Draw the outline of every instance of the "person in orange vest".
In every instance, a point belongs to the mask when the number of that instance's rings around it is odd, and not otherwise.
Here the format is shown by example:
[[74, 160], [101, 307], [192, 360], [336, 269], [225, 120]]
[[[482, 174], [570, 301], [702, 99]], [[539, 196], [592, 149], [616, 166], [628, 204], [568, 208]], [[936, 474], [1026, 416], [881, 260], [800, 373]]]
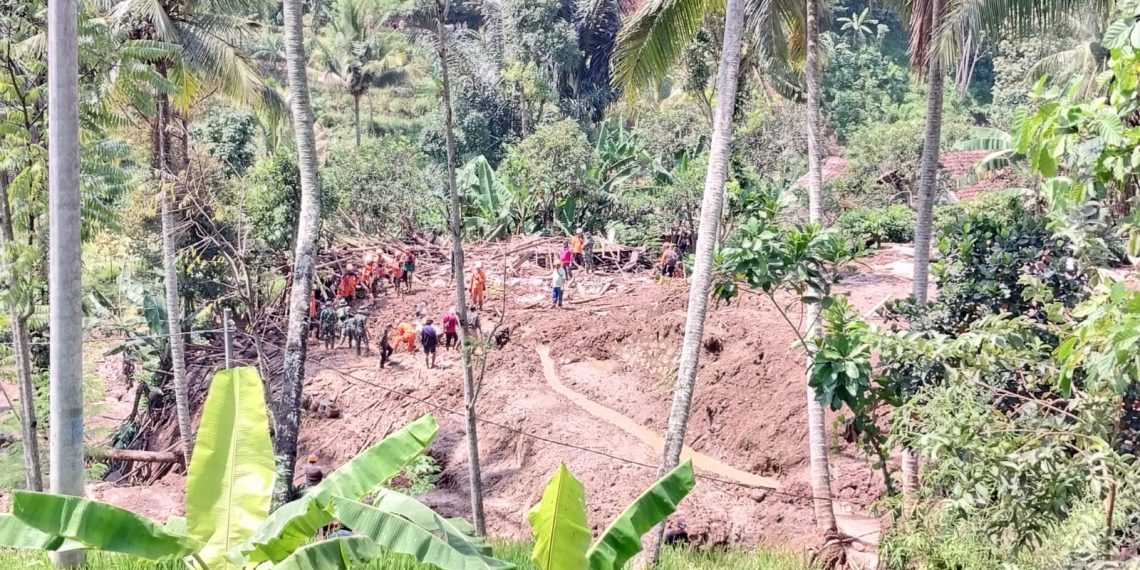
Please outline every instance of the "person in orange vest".
[[315, 331], [317, 331], [319, 339], [319, 329], [317, 317], [317, 307], [316, 290], [315, 286], [311, 292], [311, 296], [309, 310], [309, 331], [311, 335]]
[[582, 228], [578, 228], [570, 243], [573, 256], [573, 262], [578, 267], [582, 267], [584, 263], [583, 256], [583, 252], [585, 241], [584, 236], [584, 232]]
[[403, 273], [401, 261], [397, 258], [395, 259], [391, 259], [389, 265], [388, 264], [391, 282], [397, 294], [401, 292], [400, 285], [403, 279]]
[[662, 277], [674, 277], [675, 275], [677, 266], [680, 260], [679, 255], [673, 245], [668, 242], [664, 245], [662, 255], [659, 262]]
[[396, 348], [398, 350], [401, 344], [406, 345], [407, 350], [409, 353], [415, 351], [416, 333], [415, 327], [411, 324], [406, 322], [402, 322], [397, 325], [396, 332], [397, 339]]
[[347, 301], [352, 306], [354, 305], [356, 288], [358, 281], [358, 277], [353, 264], [349, 263], [346, 271], [341, 277], [336, 290], [336, 296]]
[[485, 294], [486, 282], [487, 278], [483, 269], [483, 265], [481, 261], [475, 262], [475, 271], [471, 279], [469, 291], [472, 299], [472, 304], [476, 306], [479, 310], [483, 309]]

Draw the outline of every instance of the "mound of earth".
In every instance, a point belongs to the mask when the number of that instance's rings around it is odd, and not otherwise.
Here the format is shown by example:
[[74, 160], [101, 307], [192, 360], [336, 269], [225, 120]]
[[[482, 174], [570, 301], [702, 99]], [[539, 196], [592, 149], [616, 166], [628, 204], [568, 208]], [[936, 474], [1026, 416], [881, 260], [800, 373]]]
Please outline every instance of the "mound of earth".
[[[480, 451], [489, 534], [504, 538], [529, 538], [525, 515], [560, 462], [564, 462], [585, 484], [590, 525], [600, 531], [655, 478], [660, 444], [653, 441], [664, 432], [684, 327], [688, 287], [683, 280], [656, 281], [647, 273], [576, 274], [568, 286], [565, 309], [548, 308], [546, 271], [532, 259], [511, 265], [506, 281], [494, 255], [484, 258], [491, 284], [482, 321], [486, 331], [501, 320], [512, 327], [512, 342], [489, 356], [478, 402]], [[817, 542], [808, 475], [804, 364], [791, 327], [767, 299], [747, 293], [729, 305], [710, 307], [687, 441], [696, 457], [698, 474], [722, 480], [701, 479], [677, 514], [691, 540], [698, 543]], [[467, 451], [459, 354], [441, 350], [436, 370], [427, 369], [422, 353], [397, 352], [389, 369], [379, 370], [375, 342], [383, 325], [413, 320], [419, 306], [436, 321], [454, 302], [446, 267], [422, 274], [410, 295], [386, 295], [366, 303], [373, 346], [370, 356], [311, 344], [304, 392], [311, 397], [335, 401], [342, 412], [338, 419], [304, 415], [299, 456], [316, 455], [324, 466], [337, 466], [401, 425], [425, 413], [434, 413], [442, 427], [429, 452], [443, 467], [442, 477], [424, 500], [447, 516], [469, 515]], [[833, 435], [832, 466], [833, 489], [844, 530], [873, 541], [878, 525], [864, 506], [880, 494], [883, 482], [866, 457]], [[904, 298], [910, 291], [910, 251], [896, 246], [879, 251], [842, 288], [860, 310], [869, 311], [888, 298]], [[100, 496], [162, 520], [174, 514], [173, 501], [133, 501], [125, 489], [98, 489]], [[181, 493], [166, 483], [150, 491]], [[800, 308], [793, 303], [788, 317], [798, 321]], [[544, 371], [543, 354], [550, 354]]]

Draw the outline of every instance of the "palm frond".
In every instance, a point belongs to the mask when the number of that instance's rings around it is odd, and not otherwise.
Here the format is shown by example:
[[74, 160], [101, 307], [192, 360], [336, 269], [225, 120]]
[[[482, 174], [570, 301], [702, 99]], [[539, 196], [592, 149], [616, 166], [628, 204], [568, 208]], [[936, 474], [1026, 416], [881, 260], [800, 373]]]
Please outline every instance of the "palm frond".
[[631, 95], [653, 89], [655, 82], [666, 75], [680, 54], [693, 38], [706, 15], [714, 11], [724, 11], [724, 0], [648, 0], [627, 20], [618, 34], [612, 61], [614, 86]]
[[176, 43], [179, 39], [177, 27], [161, 0], [123, 0], [110, 7], [110, 17], [116, 26], [125, 28], [132, 25], [140, 19], [148, 23], [154, 30], [157, 39], [162, 41]]

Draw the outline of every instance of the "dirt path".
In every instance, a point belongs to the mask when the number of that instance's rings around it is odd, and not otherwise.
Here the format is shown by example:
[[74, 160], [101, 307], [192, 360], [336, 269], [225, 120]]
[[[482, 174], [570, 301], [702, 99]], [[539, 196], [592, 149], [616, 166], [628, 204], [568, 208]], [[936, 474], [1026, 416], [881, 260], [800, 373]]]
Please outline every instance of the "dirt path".
[[[540, 358], [546, 381], [555, 392], [568, 399], [591, 415], [635, 437], [647, 445], [657, 454], [662, 454], [664, 442], [659, 434], [639, 424], [631, 418], [598, 403], [566, 386], [560, 379], [556, 364], [550, 355], [550, 348], [544, 344], [535, 348]], [[747, 485], [776, 490], [781, 486], [777, 480], [741, 470], [684, 446], [681, 459], [691, 459], [698, 470]], [[882, 532], [882, 523], [878, 518], [858, 512], [854, 505], [836, 500], [835, 504], [837, 524], [842, 532], [867, 544], [876, 545]]]
[[[556, 366], [550, 355], [549, 346], [540, 345], [535, 348], [541, 360], [544, 374], [548, 384], [559, 394], [569, 399], [590, 414], [632, 435], [646, 444], [657, 454], [662, 454], [664, 441], [659, 434], [640, 425], [633, 420], [617, 412], [597, 403], [567, 387], [560, 381]], [[772, 478], [760, 476], [737, 469], [716, 459], [694, 451], [685, 445], [682, 452], [682, 460], [691, 459], [697, 469], [724, 477], [748, 485], [770, 489], [779, 489], [779, 482]]]

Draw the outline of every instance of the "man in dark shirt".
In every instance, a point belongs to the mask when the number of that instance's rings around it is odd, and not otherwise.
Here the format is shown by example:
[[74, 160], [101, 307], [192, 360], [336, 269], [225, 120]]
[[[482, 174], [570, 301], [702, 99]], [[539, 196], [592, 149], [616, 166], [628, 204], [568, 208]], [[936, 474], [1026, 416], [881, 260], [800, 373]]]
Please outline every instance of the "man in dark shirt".
[[425, 363], [428, 368], [435, 368], [436, 349], [438, 344], [438, 336], [433, 325], [431, 319], [428, 319], [422, 328], [420, 335], [420, 341], [425, 354]]

